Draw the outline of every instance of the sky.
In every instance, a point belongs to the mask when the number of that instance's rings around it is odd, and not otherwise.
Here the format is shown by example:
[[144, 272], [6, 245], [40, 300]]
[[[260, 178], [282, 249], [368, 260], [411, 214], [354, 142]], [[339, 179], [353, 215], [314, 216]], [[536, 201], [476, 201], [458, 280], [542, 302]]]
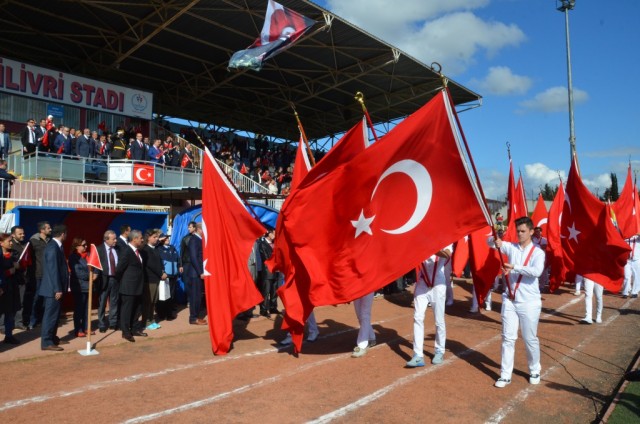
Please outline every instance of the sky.
[[[460, 120], [474, 158], [486, 196], [495, 199], [505, 199], [509, 166], [506, 143], [510, 143], [514, 170], [522, 173], [528, 198], [536, 197], [545, 182], [555, 187], [559, 182], [558, 173], [565, 181], [570, 167], [565, 15], [556, 9], [560, 1], [552, 0], [314, 0], [317, 4], [425, 63], [440, 62], [444, 75], [483, 96], [482, 106], [460, 113]], [[600, 194], [611, 185], [610, 172], [617, 173], [620, 191], [624, 183], [630, 159], [632, 169], [640, 173], [640, 109], [632, 97], [640, 91], [640, 0], [576, 0], [575, 8], [569, 12], [576, 145], [583, 180], [592, 192]]]

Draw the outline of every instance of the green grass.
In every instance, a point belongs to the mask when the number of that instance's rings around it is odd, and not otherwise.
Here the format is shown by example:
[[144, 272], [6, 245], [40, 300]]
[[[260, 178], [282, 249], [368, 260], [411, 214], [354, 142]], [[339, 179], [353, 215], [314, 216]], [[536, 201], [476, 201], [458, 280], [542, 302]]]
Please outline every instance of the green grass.
[[608, 421], [608, 424], [623, 424], [640, 423], [640, 382], [630, 382], [622, 394], [618, 403]]

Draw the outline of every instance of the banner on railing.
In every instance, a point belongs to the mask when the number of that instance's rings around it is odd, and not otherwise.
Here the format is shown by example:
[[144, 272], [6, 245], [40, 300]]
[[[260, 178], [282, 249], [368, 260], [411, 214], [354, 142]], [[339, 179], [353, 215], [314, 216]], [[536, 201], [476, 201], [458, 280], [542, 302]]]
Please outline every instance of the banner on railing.
[[108, 168], [108, 179], [109, 183], [132, 183], [133, 179], [133, 163], [109, 163]]
[[152, 116], [153, 93], [117, 85], [43, 68], [22, 62], [0, 57], [0, 91], [35, 98], [43, 101], [59, 103], [111, 113], [151, 120]]
[[133, 182], [137, 184], [146, 185], [153, 185], [155, 182], [155, 167], [150, 165], [135, 164], [133, 167]]

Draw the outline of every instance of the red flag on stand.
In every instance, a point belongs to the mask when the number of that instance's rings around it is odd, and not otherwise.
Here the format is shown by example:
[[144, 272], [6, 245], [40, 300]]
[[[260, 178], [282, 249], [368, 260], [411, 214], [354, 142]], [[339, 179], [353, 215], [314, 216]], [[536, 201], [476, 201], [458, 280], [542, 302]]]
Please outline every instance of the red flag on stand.
[[565, 265], [570, 270], [598, 283], [611, 292], [618, 292], [621, 287], [624, 275], [624, 267], [629, 256], [630, 248], [613, 224], [611, 219], [610, 206], [604, 204], [591, 193], [584, 185], [577, 171], [577, 165], [573, 161], [567, 183], [562, 219], [561, 234]]
[[[313, 180], [310, 173], [292, 195], [287, 207], [282, 212], [285, 231], [309, 275], [309, 294], [311, 303], [315, 306], [349, 302], [382, 287], [405, 273], [428, 256], [472, 231], [486, 226], [490, 219], [475, 183], [471, 178], [465, 160], [460, 153], [464, 148], [459, 140], [455, 120], [447, 94], [444, 90], [415, 113], [404, 120], [379, 141], [323, 177]], [[303, 325], [306, 316], [291, 317]]]
[[228, 353], [233, 337], [233, 327], [232, 322], [236, 315], [261, 302], [262, 296], [258, 291], [247, 266], [247, 262], [255, 241], [265, 230], [261, 223], [251, 216], [234, 188], [218, 165], [209, 151], [205, 148], [203, 158], [202, 194], [203, 266], [205, 276], [205, 293], [209, 322], [210, 337], [214, 354], [221, 355]]
[[545, 202], [541, 194], [539, 194], [537, 202], [533, 213], [531, 217], [535, 227], [540, 227], [542, 230], [542, 236], [547, 238], [547, 230], [548, 214]]
[[549, 284], [550, 292], [554, 292], [566, 279], [567, 270], [564, 263], [563, 256], [561, 229], [562, 227], [562, 214], [565, 201], [565, 191], [561, 180], [556, 195], [553, 201], [548, 214], [547, 237], [548, 242], [547, 251], [547, 255], [550, 267]]
[[466, 236], [461, 239], [455, 244], [453, 253], [452, 258], [452, 272], [455, 276], [459, 278], [463, 275], [465, 266], [469, 260], [469, 238], [470, 237]]
[[469, 242], [470, 264], [474, 288], [478, 305], [483, 304], [486, 295], [493, 285], [497, 276], [501, 273], [501, 269], [500, 254], [498, 250], [490, 247], [487, 242], [488, 238], [493, 236], [493, 231], [489, 225], [473, 232], [469, 236]]
[[87, 260], [87, 264], [92, 267], [96, 269], [103, 270], [97, 249], [95, 245], [96, 244], [91, 244], [89, 254]]
[[617, 218], [618, 226], [623, 237], [626, 239], [640, 233], [640, 212], [637, 207], [638, 197], [637, 187], [634, 182], [632, 176], [631, 165], [629, 165], [626, 181], [619, 197], [612, 206]]

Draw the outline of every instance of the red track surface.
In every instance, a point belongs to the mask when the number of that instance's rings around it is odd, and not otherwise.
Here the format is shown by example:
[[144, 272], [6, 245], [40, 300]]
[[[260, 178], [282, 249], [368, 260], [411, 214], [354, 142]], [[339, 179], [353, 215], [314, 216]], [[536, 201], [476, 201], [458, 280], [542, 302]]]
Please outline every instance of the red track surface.
[[[247, 324], [237, 320], [235, 348], [226, 356], [212, 357], [207, 329], [188, 325], [184, 309], [176, 321], [162, 323], [163, 327], [133, 344], [123, 341], [118, 331], [94, 336], [99, 356], [83, 357], [75, 351], [86, 347], [86, 339], [70, 339], [63, 353], [39, 351], [39, 334], [18, 332], [17, 337], [25, 343], [15, 348], [0, 343], [0, 415], [4, 423], [31, 423], [195, 422], [290, 423], [305, 422], [429, 422], [584, 423], [593, 421], [606, 404], [638, 349], [640, 301], [605, 294], [604, 323], [585, 326], [577, 324], [584, 311], [584, 298], [576, 298], [566, 289], [555, 295], [545, 294], [539, 331], [542, 353], [542, 384], [529, 386], [523, 342], [517, 342], [515, 371], [511, 385], [499, 390], [492, 386], [500, 371], [500, 300], [494, 293], [494, 311], [475, 315], [469, 314], [470, 285], [463, 280], [454, 289], [456, 303], [447, 309], [447, 350], [444, 363], [435, 367], [428, 362], [433, 352], [433, 316], [429, 310], [426, 318], [425, 368], [406, 369], [403, 364], [411, 357], [412, 321], [411, 295], [406, 293], [373, 302], [373, 320], [379, 344], [360, 359], [351, 359], [350, 353], [355, 343], [357, 322], [352, 305], [317, 308], [316, 313], [322, 336], [313, 344], [306, 343], [299, 358], [290, 354], [290, 348], [278, 349], [274, 343], [285, 336], [279, 328], [280, 320], [256, 319]], [[67, 324], [59, 330], [62, 337], [71, 327]]]

